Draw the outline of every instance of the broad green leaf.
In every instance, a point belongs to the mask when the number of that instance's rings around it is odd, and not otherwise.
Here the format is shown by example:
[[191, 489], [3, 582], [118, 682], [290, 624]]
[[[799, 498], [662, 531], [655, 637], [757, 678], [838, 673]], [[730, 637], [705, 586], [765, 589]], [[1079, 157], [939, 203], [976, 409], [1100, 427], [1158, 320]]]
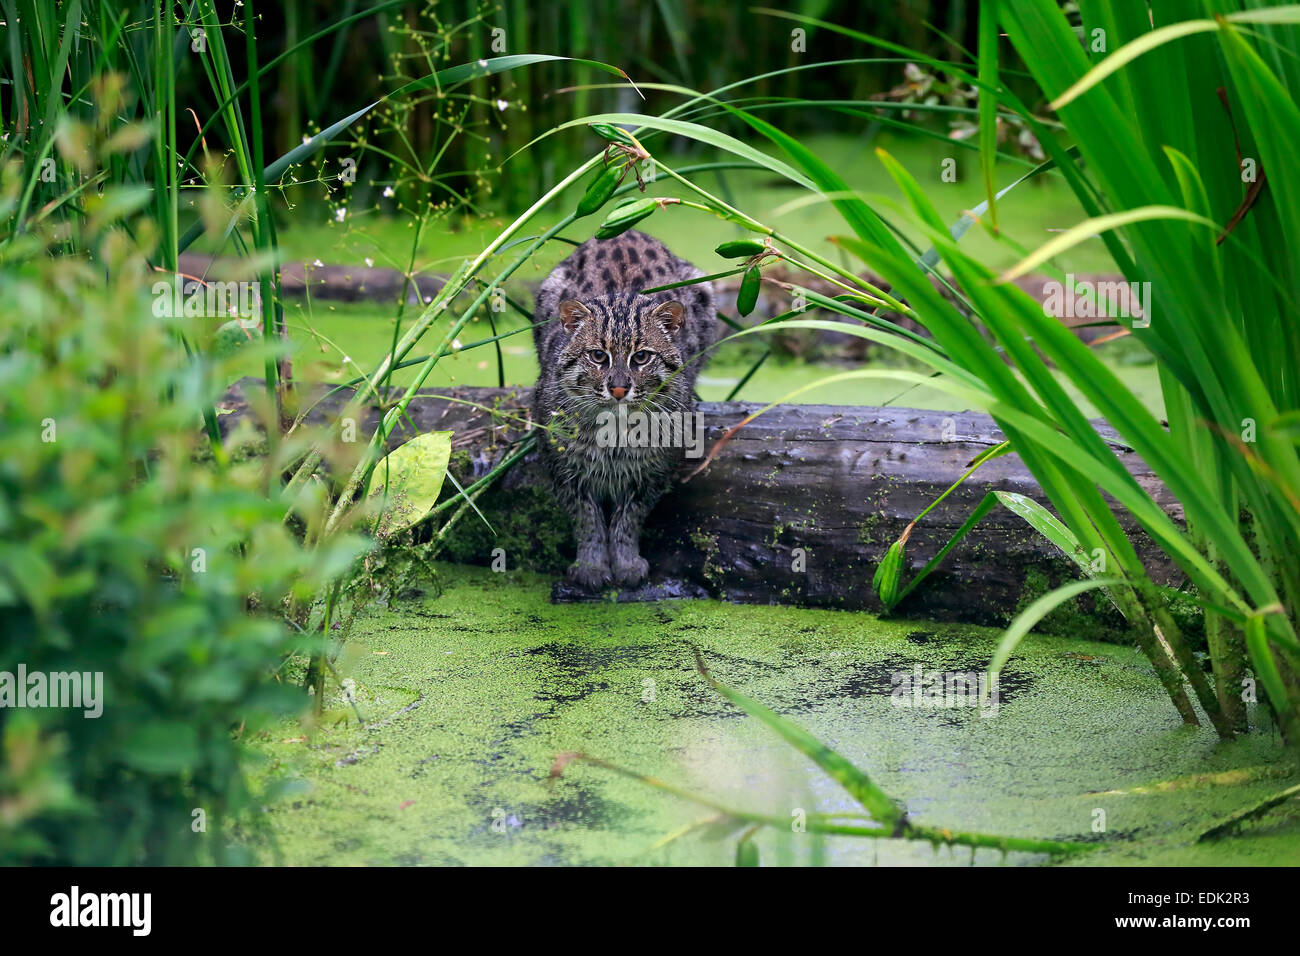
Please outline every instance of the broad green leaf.
[[1290, 438], [1294, 441], [1300, 442], [1300, 410], [1294, 410], [1280, 415], [1269, 426], [1273, 431]]
[[1297, 91], [1288, 89], [1240, 33], [1235, 28], [1225, 28], [1219, 36], [1228, 67], [1242, 100], [1242, 106], [1268, 179], [1267, 191], [1276, 197], [1274, 204], [1283, 234], [1291, 250], [1300, 239], [1300, 186], [1295, 182], [1300, 165], [1300, 108], [1296, 101]]
[[[974, 387], [980, 387], [980, 382], [963, 369], [950, 363], [934, 350], [923, 346], [903, 334], [906, 330], [877, 330], [829, 320], [807, 319], [777, 319], [739, 330], [722, 341], [729, 341], [749, 334], [775, 333], [790, 329], [813, 329], [849, 335], [889, 346], [913, 358], [931, 365], [939, 372], [952, 375]], [[847, 309], [838, 300], [805, 290], [809, 303], [847, 315], [857, 317], [857, 310]], [[820, 382], [796, 390], [779, 399], [777, 404], [784, 403], [811, 387], [816, 387]]]
[[[1165, 482], [1190, 511], [1194, 508], [1211, 529], [1225, 559], [1252, 592], [1252, 599], [1262, 606], [1277, 600], [1271, 584], [1242, 539], [1235, 515], [1227, 515], [1217, 505], [1203, 475], [1188, 469], [1172, 439], [1151, 414], [1089, 348], [1059, 322], [1044, 314], [1041, 308], [1011, 286], [989, 286], [982, 280], [988, 270], [964, 275], [959, 270], [970, 260], [955, 255], [949, 242], [949, 262], [962, 281], [977, 298], [1000, 289], [1007, 293], [1001, 305], [985, 308], [986, 319], [996, 325], [1004, 312], [1013, 312], [1039, 349], [1062, 369]], [[1076, 456], [1059, 456], [1064, 465], [1077, 468], [1081, 449], [1092, 445], [1091, 461], [1105, 465], [1115, 478], [1127, 486], [1125, 493], [1136, 492], [1150, 502], [1112, 453], [1100, 446], [1095, 432], [1038, 362], [1026, 361], [1021, 364], [1070, 430]], [[999, 339], [1009, 348], [1023, 343], [1005, 330]], [[1226, 346], [1234, 340], [1228, 329], [1221, 337]], [[1209, 566], [1197, 556], [1196, 565], [1200, 570]], [[1216, 572], [1212, 577], [1218, 588], [1223, 580]], [[1115, 487], [1107, 485], [1106, 490], [1120, 499]], [[1179, 553], [1191, 557], [1179, 544]]]
[[933, 229], [942, 230], [946, 228], [945, 223], [918, 182], [908, 174], [892, 155], [882, 148], [879, 147], [874, 151], [886, 169], [899, 185], [915, 213]]
[[436, 504], [447, 473], [453, 431], [436, 431], [419, 435], [395, 449], [377, 464], [374, 472], [376, 485], [370, 497], [383, 499], [383, 511], [378, 531], [383, 535], [391, 535], [410, 527], [425, 517]]
[[299, 145], [290, 150], [263, 169], [263, 180], [268, 183], [276, 183], [289, 168], [305, 161], [317, 152], [354, 122], [365, 115], [382, 101], [375, 101], [336, 122]]

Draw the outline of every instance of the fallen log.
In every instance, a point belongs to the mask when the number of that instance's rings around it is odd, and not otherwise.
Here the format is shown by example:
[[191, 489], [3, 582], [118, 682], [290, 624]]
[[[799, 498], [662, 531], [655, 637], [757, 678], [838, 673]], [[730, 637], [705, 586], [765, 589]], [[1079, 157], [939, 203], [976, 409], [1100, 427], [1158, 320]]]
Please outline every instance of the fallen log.
[[[372, 302], [387, 306], [397, 302], [405, 295], [407, 303], [429, 302], [446, 281], [446, 276], [438, 274], [419, 274], [410, 276], [391, 268], [367, 266], [343, 266], [291, 261], [281, 264], [282, 291], [285, 296], [296, 298], [308, 295], [316, 299], [350, 302]], [[213, 281], [255, 279], [244, 261], [236, 259], [216, 259], [205, 254], [185, 253], [180, 256], [178, 264], [181, 275], [202, 281]]]
[[[355, 303], [368, 302], [378, 305], [380, 311], [405, 297], [408, 304], [428, 303], [449, 278], [443, 273], [418, 272], [410, 275], [392, 268], [355, 265], [345, 266], [289, 261], [281, 265], [282, 293], [293, 299], [309, 295], [314, 299]], [[783, 330], [771, 340], [778, 352], [807, 357], [813, 353], [828, 361], [860, 362], [868, 345], [859, 337], [826, 330]], [[179, 259], [180, 274], [200, 281], [255, 279], [244, 260], [218, 259], [205, 254], [185, 253]], [[790, 294], [766, 282], [748, 319], [751, 323], [775, 317], [790, 308]], [[785, 281], [832, 297], [840, 288], [782, 265], [765, 269], [766, 279]], [[1039, 273], [1018, 277], [1014, 283], [1041, 305], [1047, 301], [1057, 280]], [[733, 315], [741, 279], [734, 277], [713, 282], [719, 310]], [[1090, 318], [1062, 318], [1086, 342], [1115, 331], [1109, 327], [1093, 325], [1099, 320]], [[1075, 280], [1106, 288], [1125, 281], [1120, 274], [1089, 274], [1076, 275]], [[879, 316], [910, 330], [926, 334], [918, 322], [897, 313], [882, 311]], [[813, 308], [807, 316], [855, 324], [837, 313]], [[956, 302], [947, 286], [934, 276], [931, 284], [951, 302]], [[891, 285], [880, 277], [868, 273], [863, 276], [887, 292]], [[520, 283], [532, 296], [539, 281]], [[1112, 311], [1119, 305], [1112, 301]]]
[[[791, 404], [773, 409], [737, 431], [703, 472], [682, 481], [701, 461], [690, 461], [648, 520], [642, 549], [652, 568], [651, 587], [634, 597], [711, 596], [734, 602], [880, 610], [870, 584], [876, 563], [909, 523], [962, 474], [973, 457], [1003, 440], [991, 419], [982, 413]], [[896, 613], [1000, 626], [1046, 589], [1079, 576], [1074, 564], [1014, 514], [995, 508], [899, 608]], [[528, 455], [475, 502], [497, 532], [493, 534], [470, 513], [448, 534], [443, 559], [483, 565], [503, 556], [507, 567], [560, 574], [572, 558], [567, 521], [555, 506], [535, 455]], [[407, 408], [413, 427], [404, 420], [389, 440], [393, 448], [420, 432], [442, 429], [455, 431], [451, 469], [463, 487], [486, 475], [527, 430], [529, 389], [463, 388], [422, 390]], [[914, 529], [909, 539], [904, 583], [941, 548], [989, 490], [1006, 490], [1045, 500], [1017, 455], [1007, 455], [988, 462]], [[1046, 621], [1047, 629], [1104, 638], [1116, 636], [1122, 623], [1113, 611], [1083, 598]], [[1143, 487], [1178, 521], [1182, 509], [1146, 466], [1103, 422], [1096, 425]], [[761, 404], [705, 402], [698, 406], [704, 416], [708, 449]], [[1176, 569], [1125, 512], [1118, 517], [1157, 582], [1178, 583]], [[226, 394], [220, 421], [227, 432], [247, 411], [245, 395], [262, 391], [261, 380], [243, 379]], [[343, 407], [342, 392], [321, 403], [308, 419], [322, 421]], [[375, 405], [357, 431], [370, 435], [380, 418]]]

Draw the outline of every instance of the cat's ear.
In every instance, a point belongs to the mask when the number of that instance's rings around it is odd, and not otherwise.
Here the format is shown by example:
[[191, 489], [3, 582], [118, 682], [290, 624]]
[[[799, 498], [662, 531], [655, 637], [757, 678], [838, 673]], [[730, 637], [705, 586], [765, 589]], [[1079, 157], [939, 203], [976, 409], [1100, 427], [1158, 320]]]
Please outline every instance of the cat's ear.
[[580, 302], [571, 299], [567, 299], [560, 302], [558, 308], [558, 315], [566, 331], [573, 332], [580, 323], [591, 317], [590, 311]]
[[667, 332], [672, 333], [680, 329], [684, 323], [685, 311], [682, 304], [676, 301], [670, 301], [657, 306], [651, 314], [651, 318], [659, 322]]

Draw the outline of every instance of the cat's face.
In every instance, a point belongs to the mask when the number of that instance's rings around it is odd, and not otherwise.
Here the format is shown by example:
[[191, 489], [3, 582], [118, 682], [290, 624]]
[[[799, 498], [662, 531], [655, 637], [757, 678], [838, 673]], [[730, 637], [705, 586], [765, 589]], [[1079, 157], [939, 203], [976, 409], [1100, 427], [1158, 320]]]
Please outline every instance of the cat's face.
[[587, 408], [609, 407], [620, 402], [669, 404], [668, 400], [677, 398], [673, 389], [674, 374], [681, 368], [682, 358], [673, 334], [680, 329], [686, 315], [683, 306], [677, 301], [659, 302], [638, 294], [614, 294], [589, 298], [582, 303], [571, 299], [560, 302], [557, 315], [567, 334], [567, 342], [559, 354], [558, 380], [570, 397]]

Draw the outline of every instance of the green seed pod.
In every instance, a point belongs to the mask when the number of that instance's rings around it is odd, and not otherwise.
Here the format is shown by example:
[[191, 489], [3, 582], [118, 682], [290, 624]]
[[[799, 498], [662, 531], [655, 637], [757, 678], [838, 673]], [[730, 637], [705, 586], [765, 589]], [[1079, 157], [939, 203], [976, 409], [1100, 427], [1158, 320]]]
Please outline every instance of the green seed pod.
[[759, 852], [757, 847], [752, 840], [747, 839], [738, 843], [736, 850], [735, 866], [739, 867], [759, 867]]
[[743, 239], [725, 242], [716, 247], [715, 253], [725, 258], [747, 258], [762, 253], [766, 248], [764, 244], [755, 240]]
[[637, 223], [651, 215], [660, 205], [657, 199], [648, 197], [635, 199], [621, 204], [612, 210], [596, 232], [596, 239], [609, 239], [621, 234]]
[[635, 145], [632, 139], [622, 129], [608, 124], [599, 123], [589, 124], [590, 129], [599, 136], [606, 140], [625, 145]]
[[578, 205], [575, 214], [579, 218], [592, 214], [602, 207], [617, 187], [620, 171], [617, 167], [610, 166], [601, 171], [591, 182]]
[[901, 539], [892, 543], [877, 568], [871, 584], [879, 597], [886, 610], [891, 610], [897, 601], [904, 557], [905, 544]]
[[742, 316], [748, 316], [753, 310], [756, 305], [761, 284], [761, 272], [757, 266], [751, 266], [744, 274], [737, 299], [737, 312]]

